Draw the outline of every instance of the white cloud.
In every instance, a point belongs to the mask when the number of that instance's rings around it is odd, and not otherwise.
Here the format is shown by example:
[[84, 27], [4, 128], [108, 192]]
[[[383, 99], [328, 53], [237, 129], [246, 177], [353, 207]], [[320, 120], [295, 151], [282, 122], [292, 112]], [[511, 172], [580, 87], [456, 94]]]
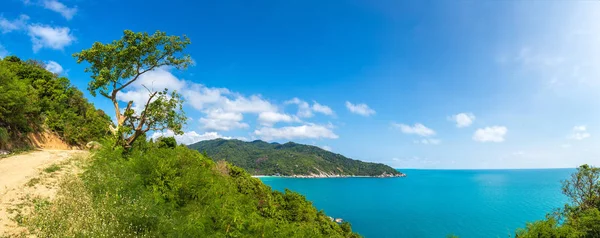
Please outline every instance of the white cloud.
[[457, 127], [461, 128], [463, 127], [467, 127], [471, 125], [475, 119], [475, 118], [474, 114], [470, 113], [461, 113], [448, 117], [448, 119], [455, 122]]
[[178, 143], [187, 145], [195, 143], [200, 141], [209, 140], [220, 138], [227, 139], [231, 139], [233, 138], [221, 135], [216, 132], [206, 132], [202, 134], [198, 134], [197, 132], [193, 131], [184, 132], [184, 134], [180, 135], [175, 135], [173, 131], [168, 130], [165, 132], [154, 132], [151, 138], [156, 139], [160, 137], [174, 137]]
[[347, 101], [346, 102], [346, 106], [350, 112], [364, 116], [369, 116], [374, 114], [377, 113], [366, 104], [362, 103], [358, 104], [352, 104], [351, 102]]
[[493, 126], [491, 127], [486, 127], [481, 129], [477, 129], [472, 138], [476, 141], [483, 142], [502, 142], [505, 140], [504, 138], [507, 132], [507, 128], [503, 126]]
[[435, 135], [435, 131], [423, 125], [424, 124], [417, 123], [412, 126], [404, 124], [392, 123], [392, 127], [399, 128], [403, 133], [408, 134], [414, 134], [425, 137]]
[[9, 55], [9, 53], [5, 48], [4, 46], [0, 44], [0, 59], [2, 59], [7, 56]]
[[63, 69], [61, 65], [54, 61], [49, 61], [45, 63], [47, 64], [46, 65], [45, 69], [55, 74], [61, 74], [63, 71]]
[[313, 114], [309, 104], [306, 102], [297, 98], [293, 98], [293, 99], [286, 101], [285, 104], [294, 104], [298, 105], [298, 109], [297, 116], [303, 118], [313, 117]]
[[586, 126], [580, 125], [582, 126], [577, 126], [573, 127], [572, 131], [569, 137], [570, 139], [577, 140], [582, 140], [591, 137], [591, 135], [587, 130]]
[[331, 152], [332, 150], [333, 149], [329, 146], [320, 146], [322, 147], [319, 147], [323, 149]]
[[152, 90], [162, 90], [166, 88], [173, 90], [181, 91], [186, 86], [185, 82], [180, 80], [169, 72], [167, 68], [161, 68], [142, 74], [132, 85], [133, 87], [140, 88], [144, 88], [146, 87]]
[[311, 124], [299, 126], [290, 126], [278, 128], [264, 127], [260, 129], [253, 131], [255, 135], [265, 140], [282, 139], [286, 139], [290, 140], [295, 139], [318, 139], [322, 138], [337, 139], [338, 137], [329, 127], [321, 125]]
[[294, 104], [298, 105], [298, 109], [297, 116], [301, 118], [308, 118], [314, 116], [314, 112], [315, 112], [330, 116], [334, 114], [333, 110], [329, 107], [325, 105], [319, 104], [318, 102], [314, 101], [312, 107], [309, 103], [298, 98], [293, 98], [293, 99], [286, 101], [285, 104]]
[[217, 108], [206, 111], [207, 116], [199, 119], [200, 123], [203, 124], [202, 127], [209, 130], [226, 131], [243, 128], [247, 128], [250, 126], [243, 122], [243, 114], [238, 112], [226, 111], [220, 108]]
[[9, 33], [9, 32], [21, 30], [25, 28], [29, 19], [29, 16], [22, 14], [16, 19], [11, 21], [1, 16], [0, 17], [0, 31], [3, 33]]
[[[249, 124], [243, 121], [248, 114], [255, 115], [258, 123], [268, 128], [279, 122], [291, 123], [296, 122], [303, 122], [296, 116], [287, 114], [283, 112], [274, 104], [259, 95], [244, 96], [224, 88], [212, 88], [199, 84], [177, 78], [170, 72], [170, 68], [163, 67], [154, 70], [143, 75], [125, 91], [118, 94], [117, 99], [123, 102], [133, 101], [133, 109], [139, 112], [148, 98], [148, 91], [146, 87], [152, 90], [161, 90], [165, 88], [178, 91], [185, 98], [185, 103], [204, 114], [198, 121], [201, 128], [210, 131], [226, 131], [249, 128]], [[263, 128], [256, 131], [269, 138], [284, 138], [283, 134], [277, 134], [275, 130], [288, 130], [283, 132], [290, 134], [294, 137], [302, 137], [301, 133], [285, 127], [277, 129], [267, 129]], [[307, 134], [316, 133], [317, 138], [323, 137], [327, 138], [332, 137], [333, 132], [329, 134], [315, 125], [309, 124], [305, 127], [296, 127], [300, 129], [305, 128]], [[315, 102], [314, 106], [319, 113], [329, 113], [327, 107]], [[302, 100], [294, 99], [285, 103], [302, 104]], [[313, 109], [307, 104], [312, 114]], [[331, 126], [326, 130], [331, 132]], [[312, 139], [311, 135], [305, 136]]]
[[262, 99], [262, 97], [258, 95], [253, 95], [249, 97], [245, 97], [240, 95], [238, 95], [232, 100], [228, 98], [223, 98], [223, 106], [225, 110], [230, 111], [244, 113], [259, 113], [267, 111], [277, 111], [277, 107], [272, 104], [266, 100]]
[[201, 127], [208, 130], [227, 131], [242, 128], [249, 128], [248, 124], [243, 122], [244, 117], [243, 113], [251, 113], [258, 114], [264, 112], [276, 112], [277, 108], [269, 102], [263, 99], [258, 95], [254, 95], [247, 97], [228, 91], [230, 90], [219, 88], [210, 88], [203, 85], [179, 79], [172, 74], [168, 68], [159, 68], [142, 75], [139, 80], [132, 84], [128, 91], [121, 92], [117, 95], [117, 99], [124, 102], [133, 101], [133, 109], [138, 113], [150, 95], [146, 87], [152, 90], [162, 90], [166, 88], [181, 93], [187, 103], [197, 110], [205, 114], [205, 116], [200, 118]]
[[41, 5], [45, 8], [53, 11], [59, 13], [68, 20], [71, 20], [73, 17], [77, 12], [77, 7], [68, 8], [70, 7], [68, 7], [62, 3], [56, 0], [42, 0]]
[[36, 24], [34, 25], [29, 25], [28, 28], [29, 35], [33, 44], [33, 51], [36, 52], [43, 48], [48, 48], [58, 50], [63, 50], [66, 46], [70, 45], [75, 41], [75, 37], [70, 33], [70, 29], [67, 27], [54, 27], [43, 25]]
[[312, 109], [313, 111], [321, 113], [325, 115], [332, 115], [334, 114], [333, 110], [329, 107], [318, 103], [319, 102], [313, 101]]
[[278, 122], [292, 122], [299, 121], [299, 119], [295, 117], [282, 113], [268, 111], [266, 112], [261, 112], [259, 115], [258, 119], [261, 124], [261, 125], [270, 126]]
[[419, 140], [414, 140], [414, 143], [418, 144], [433, 145], [437, 145], [441, 143], [441, 140], [437, 139], [421, 139]]

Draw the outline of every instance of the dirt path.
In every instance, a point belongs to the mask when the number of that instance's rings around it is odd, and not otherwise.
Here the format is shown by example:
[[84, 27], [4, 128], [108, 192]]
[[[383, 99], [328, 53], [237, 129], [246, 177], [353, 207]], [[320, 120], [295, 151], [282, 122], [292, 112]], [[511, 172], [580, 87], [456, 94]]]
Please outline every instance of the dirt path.
[[65, 173], [69, 173], [69, 169], [65, 169], [68, 165], [70, 158], [77, 156], [85, 156], [88, 152], [77, 150], [40, 150], [36, 151], [0, 159], [0, 238], [4, 235], [10, 235], [20, 231], [20, 229], [15, 221], [14, 207], [24, 203], [28, 199], [34, 196], [46, 197], [51, 199], [56, 193], [57, 187], [57, 182]]

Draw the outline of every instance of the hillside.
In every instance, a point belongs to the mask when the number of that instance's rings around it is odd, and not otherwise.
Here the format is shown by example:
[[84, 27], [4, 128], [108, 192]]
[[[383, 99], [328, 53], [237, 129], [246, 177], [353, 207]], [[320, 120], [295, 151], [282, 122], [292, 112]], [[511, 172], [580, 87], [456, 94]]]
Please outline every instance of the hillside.
[[289, 142], [284, 144], [274, 143], [269, 143], [258, 140], [250, 142], [245, 142], [238, 140], [232, 140], [216, 139], [212, 140], [203, 141], [187, 146], [190, 148], [205, 153], [210, 157], [217, 161], [224, 160], [242, 168], [254, 175], [274, 175], [306, 177], [369, 176], [392, 177], [401, 176], [405, 175], [384, 164], [364, 162], [347, 158], [342, 155], [330, 152], [315, 146], [306, 145]]
[[[274, 191], [259, 180], [252, 177], [242, 169], [228, 164], [222, 161], [217, 163], [197, 152], [182, 146], [141, 141], [124, 156], [122, 148], [111, 149], [110, 143], [91, 153], [91, 158], [79, 158], [75, 164], [79, 167], [68, 169], [63, 165], [45, 168], [43, 174], [53, 175], [56, 170], [63, 172], [76, 171], [62, 180], [53, 198], [33, 197], [22, 203], [18, 201], [7, 209], [13, 212], [7, 215], [14, 219], [12, 231], [22, 231], [22, 236], [43, 237], [328, 237], [351, 238], [360, 236], [353, 232], [349, 223], [336, 224], [322, 211], [317, 210], [304, 196], [288, 190], [284, 192]], [[25, 155], [0, 161], [0, 171], [6, 163], [24, 160]], [[37, 179], [29, 181], [23, 180], [21, 184], [26, 183], [33, 187], [44, 181]], [[0, 226], [0, 238], [11, 233]], [[50, 160], [48, 156], [33, 158], [42, 161]], [[33, 163], [24, 163], [22, 167], [33, 166]], [[34, 210], [20, 209], [24, 206]]]
[[8, 56], [0, 61], [0, 149], [17, 150], [29, 147], [35, 147], [39, 145], [40, 141], [44, 141], [45, 135], [57, 136], [68, 145], [75, 146], [84, 144], [92, 140], [97, 140], [107, 135], [108, 129], [111, 119], [103, 111], [96, 109], [68, 79], [48, 71], [43, 63], [33, 60], [24, 61], [15, 56]]

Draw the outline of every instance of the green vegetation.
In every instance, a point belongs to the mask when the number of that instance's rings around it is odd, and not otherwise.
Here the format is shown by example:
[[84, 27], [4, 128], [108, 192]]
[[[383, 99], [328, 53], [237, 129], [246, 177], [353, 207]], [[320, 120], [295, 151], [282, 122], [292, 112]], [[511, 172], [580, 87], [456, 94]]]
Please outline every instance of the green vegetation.
[[273, 191], [258, 179], [252, 177], [242, 169], [223, 162], [215, 162], [196, 151], [180, 146], [174, 148], [162, 147], [159, 142], [150, 142], [134, 147], [125, 156], [123, 147], [111, 148], [112, 141], [96, 152], [81, 179], [73, 179], [65, 182], [57, 200], [51, 203], [43, 203], [36, 207], [35, 215], [29, 219], [29, 225], [38, 237], [231, 237], [358, 237], [347, 224], [339, 225], [331, 221], [322, 211], [318, 211], [300, 194], [290, 191], [281, 192]]
[[[153, 35], [126, 31], [123, 38], [110, 44], [95, 43], [91, 49], [75, 54], [78, 62], [87, 61], [92, 65], [86, 70], [93, 75], [88, 88], [93, 95], [97, 93], [110, 99], [115, 106], [117, 125], [97, 121], [92, 125], [83, 123], [77, 128], [84, 131], [102, 127], [103, 145], [93, 149], [92, 159], [87, 160], [82, 176], [72, 175], [63, 182], [57, 198], [52, 201], [40, 199], [33, 202], [35, 208], [28, 217], [18, 217], [19, 223], [28, 226], [30, 233], [37, 237], [358, 237], [348, 223], [338, 224], [316, 208], [300, 194], [287, 190], [283, 193], [272, 189], [240, 168], [223, 161], [216, 162], [199, 152], [177, 144], [174, 138], [160, 138], [155, 142], [146, 140], [146, 131], [158, 129], [170, 129], [180, 133], [185, 117], [181, 111], [181, 99], [175, 91], [167, 95], [167, 90], [153, 91], [149, 87], [149, 99], [139, 112], [133, 111], [132, 102], [128, 102], [122, 113], [115, 95], [132, 83], [143, 73], [162, 66], [186, 67], [190, 60], [189, 56], [177, 56], [189, 42], [186, 38], [174, 37], [158, 32]], [[49, 106], [40, 103], [39, 108], [53, 108], [41, 117], [52, 128], [71, 123], [72, 118], [62, 115], [71, 113], [69, 108], [80, 104], [72, 105], [70, 99], [77, 98], [86, 103], [80, 92], [68, 85], [68, 79], [51, 76], [39, 65], [17, 61], [9, 57], [3, 63], [14, 64], [2, 74], [11, 76], [9, 106], [23, 108], [23, 118], [11, 117], [2, 121], [10, 133], [25, 131], [36, 117], [29, 117], [42, 110], [35, 107], [31, 109], [22, 106], [40, 99], [40, 94], [29, 84], [12, 82], [22, 80], [17, 76], [19, 67], [30, 67], [48, 79], [42, 82], [52, 84], [59, 81], [58, 92], [50, 91], [48, 103], [56, 101], [57, 105]], [[21, 102], [15, 95], [31, 92], [31, 101]], [[55, 98], [63, 88], [72, 93], [61, 98]], [[46, 172], [51, 173], [61, 168], [57, 165], [46, 168]], [[38, 75], [25, 78], [37, 83]], [[103, 133], [110, 129], [114, 136]], [[64, 129], [61, 135], [70, 135]], [[40, 182], [31, 180], [30, 185]], [[14, 109], [4, 109], [3, 113]]]
[[44, 172], [48, 173], [52, 173], [60, 170], [61, 168], [61, 166], [57, 164], [54, 164], [44, 169]]
[[158, 31], [152, 35], [145, 33], [137, 33], [126, 30], [122, 39], [106, 44], [97, 42], [89, 49], [73, 54], [79, 64], [85, 60], [91, 65], [84, 70], [92, 74], [88, 89], [93, 96], [99, 94], [111, 100], [113, 104], [117, 123], [116, 127], [110, 127], [111, 131], [116, 138], [116, 144], [130, 148], [135, 140], [149, 131], [163, 130], [168, 129], [178, 134], [182, 133], [182, 126], [186, 120], [182, 107], [182, 96], [176, 92], [169, 93], [167, 89], [155, 89], [150, 85], [142, 85], [148, 90], [148, 98], [144, 105], [139, 105], [144, 109], [136, 112], [132, 107], [134, 101], [129, 101], [125, 109], [121, 112], [117, 94], [139, 79], [143, 74], [161, 67], [174, 67], [178, 69], [186, 69], [192, 61], [190, 56], [180, 54], [191, 41], [186, 37], [168, 36], [163, 32]]
[[43, 64], [34, 60], [23, 61], [13, 55], [0, 60], [0, 103], [0, 142], [0, 148], [21, 148], [27, 146], [27, 132], [40, 132], [46, 128], [58, 134], [66, 142], [72, 145], [80, 145], [104, 137], [108, 131], [107, 127], [111, 123], [109, 117], [105, 115], [103, 111], [95, 109], [93, 105], [84, 98], [83, 93], [72, 86], [67, 78], [58, 76], [46, 70]]
[[600, 237], [600, 169], [586, 165], [582, 165], [578, 169], [576, 173], [572, 174], [571, 178], [563, 182], [563, 193], [570, 199], [570, 203], [565, 205], [563, 209], [558, 210], [551, 214], [547, 215], [547, 219], [527, 224], [525, 228], [517, 230], [516, 235], [517, 238], [536, 238], [540, 237], [559, 238], [591, 238]]
[[203, 141], [190, 145], [189, 148], [200, 151], [217, 160], [224, 160], [238, 166], [243, 168], [253, 175], [273, 175], [277, 174], [285, 176], [298, 175], [320, 174], [321, 172], [329, 174], [365, 176], [378, 176], [384, 173], [398, 175], [402, 174], [391, 167], [383, 164], [362, 162], [362, 161], [350, 159], [338, 154], [327, 151], [315, 146], [304, 145], [291, 142], [283, 144], [273, 143], [269, 143], [259, 140], [251, 142], [245, 142], [238, 140], [234, 140], [214, 139], [216, 140]]

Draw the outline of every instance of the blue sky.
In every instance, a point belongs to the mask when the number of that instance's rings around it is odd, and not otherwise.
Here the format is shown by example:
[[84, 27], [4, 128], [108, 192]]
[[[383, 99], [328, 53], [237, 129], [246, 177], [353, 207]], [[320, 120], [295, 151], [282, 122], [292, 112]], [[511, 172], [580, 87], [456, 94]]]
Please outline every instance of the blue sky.
[[[186, 51], [194, 60], [196, 65], [185, 71], [163, 68], [148, 74], [119, 97], [123, 101], [144, 101], [141, 84], [178, 90], [186, 97], [185, 110], [189, 118], [185, 135], [178, 137], [179, 141], [188, 143], [217, 137], [284, 142], [291, 141], [319, 146], [356, 159], [386, 163], [398, 168], [517, 168], [572, 167], [585, 163], [600, 165], [600, 77], [600, 2], [592, 1], [244, 1], [189, 1], [4, 0], [0, 9], [0, 57], [13, 54], [46, 62], [49, 69], [67, 77], [79, 88], [85, 91], [89, 77], [70, 55], [88, 47], [95, 41], [107, 43], [121, 37], [124, 29], [152, 32], [160, 30], [172, 35], [186, 35], [193, 41]], [[102, 98], [92, 98], [86, 90], [86, 95], [99, 107], [112, 114], [109, 102]]]

